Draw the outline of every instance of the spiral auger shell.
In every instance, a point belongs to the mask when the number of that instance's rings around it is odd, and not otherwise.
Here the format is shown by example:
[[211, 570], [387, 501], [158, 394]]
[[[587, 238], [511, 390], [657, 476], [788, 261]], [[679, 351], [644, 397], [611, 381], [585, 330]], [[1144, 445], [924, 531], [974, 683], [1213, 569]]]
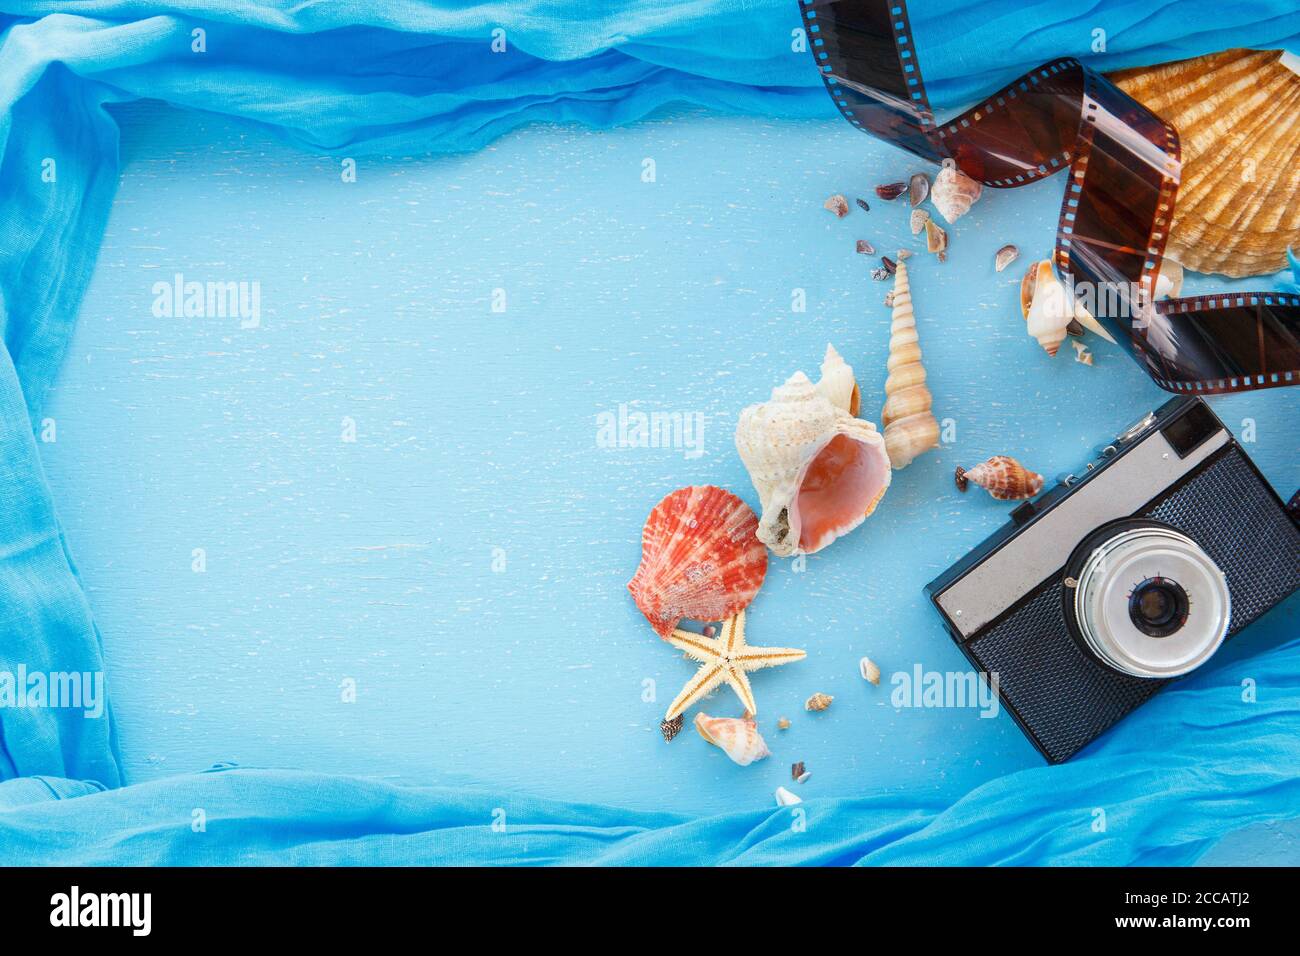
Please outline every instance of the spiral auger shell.
[[921, 453], [938, 445], [939, 433], [938, 423], [931, 411], [932, 397], [926, 383], [926, 372], [922, 362], [906, 264], [900, 257], [896, 268], [888, 364], [888, 375], [885, 385], [886, 399], [881, 415], [885, 446], [893, 468], [900, 469], [908, 465]]

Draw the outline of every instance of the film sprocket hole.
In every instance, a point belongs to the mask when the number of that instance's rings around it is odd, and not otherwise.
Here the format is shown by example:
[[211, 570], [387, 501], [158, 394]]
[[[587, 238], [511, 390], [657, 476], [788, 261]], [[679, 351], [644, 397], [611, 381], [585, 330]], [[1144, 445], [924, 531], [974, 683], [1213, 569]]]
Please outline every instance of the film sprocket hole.
[[1300, 530], [1283, 503], [1227, 429], [1202, 400], [1178, 396], [1104, 446], [1096, 460], [1013, 512], [1009, 522], [925, 589], [960, 648], [979, 671], [997, 674], [1000, 701], [1050, 763], [1066, 760], [1152, 696], [1169, 680], [1192, 672], [1212, 658], [1223, 642], [1300, 587]]

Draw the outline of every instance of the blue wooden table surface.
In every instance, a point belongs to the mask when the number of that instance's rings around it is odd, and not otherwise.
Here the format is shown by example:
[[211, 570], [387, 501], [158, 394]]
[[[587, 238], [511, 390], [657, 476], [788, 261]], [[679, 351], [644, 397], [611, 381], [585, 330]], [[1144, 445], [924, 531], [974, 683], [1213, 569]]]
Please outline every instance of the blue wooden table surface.
[[[940, 266], [909, 231], [905, 205], [876, 200], [871, 188], [917, 170], [911, 158], [833, 121], [795, 122], [676, 113], [609, 133], [537, 126], [468, 157], [358, 159], [356, 182], [344, 182], [340, 160], [303, 154], [254, 129], [148, 104], [123, 110], [123, 181], [62, 375], [47, 405], [58, 439], [41, 447], [56, 500], [102, 631], [128, 775], [134, 781], [203, 768], [218, 760], [501, 788], [559, 798], [702, 813], [768, 805], [797, 760], [813, 772], [802, 794], [894, 793], [901, 799], [952, 800], [988, 779], [1041, 762], [1007, 715], [984, 720], [975, 709], [895, 709], [888, 700], [893, 672], [966, 668], [923, 596], [921, 587], [1005, 520], [1009, 506], [953, 490], [952, 470], [1001, 452], [1053, 477], [1079, 467], [1097, 446], [1166, 398], [1120, 350], [1093, 338], [1094, 367], [1075, 363], [1069, 347], [1053, 361], [1025, 333], [1016, 298], [1024, 264], [1050, 251], [1062, 180], [989, 193], [951, 229], [950, 260]], [[655, 637], [623, 588], [639, 561], [641, 524], [660, 496], [687, 483], [719, 483], [758, 506], [731, 439], [737, 414], [798, 368], [814, 375], [828, 341], [857, 369], [866, 417], [878, 421], [890, 320], [871, 258], [854, 253], [858, 238], [887, 253], [908, 246], [918, 325], [938, 417], [951, 420], [954, 440], [898, 474], [875, 517], [797, 570], [776, 558], [748, 617], [751, 641], [807, 648], [807, 660], [753, 678], [771, 759], [742, 769], [690, 732], [665, 745], [657, 722], [694, 667]], [[1295, 427], [1300, 390], [1280, 389], [1214, 401], [1279, 491], [1300, 483]], [[188, 280], [259, 283], [261, 318], [155, 316], [153, 287], [179, 273]], [[598, 423], [621, 409], [701, 416], [701, 447], [605, 448]], [[1295, 631], [1300, 605], [1293, 597], [1227, 653], [1243, 654]], [[836, 191], [872, 202], [839, 221], [821, 206]], [[879, 662], [886, 680], [875, 688], [857, 675], [861, 655]], [[1015, 242], [1023, 260], [996, 275], [993, 251]], [[807, 714], [801, 704], [815, 690], [836, 696], [827, 713]], [[740, 707], [725, 690], [707, 704], [709, 714], [736, 715]]]

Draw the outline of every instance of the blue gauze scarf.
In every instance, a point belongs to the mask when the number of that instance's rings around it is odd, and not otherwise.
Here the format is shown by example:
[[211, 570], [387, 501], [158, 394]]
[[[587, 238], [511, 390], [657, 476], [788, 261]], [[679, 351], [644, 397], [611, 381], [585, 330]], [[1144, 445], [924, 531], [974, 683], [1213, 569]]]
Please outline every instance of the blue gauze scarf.
[[[95, 261], [118, 177], [118, 128], [106, 106], [143, 97], [239, 117], [312, 151], [351, 155], [467, 151], [529, 122], [577, 122], [600, 128], [631, 122], [670, 102], [785, 117], [834, 116], [809, 57], [790, 48], [800, 21], [793, 1], [552, 0], [481, 6], [399, 0], [347, 3], [90, 0], [64, 15], [63, 4], [0, 2], [0, 520], [0, 671], [102, 671], [101, 641], [54, 510], [33, 435]], [[416, 863], [1186, 863], [1234, 828], [1300, 815], [1300, 640], [1249, 659], [1218, 666], [1169, 689], [1072, 764], [1019, 772], [982, 786], [949, 807], [914, 795], [812, 800], [796, 808], [730, 814], [701, 820], [468, 791], [397, 787], [367, 780], [298, 772], [228, 768], [123, 787], [113, 723], [54, 708], [0, 708], [0, 862], [77, 864]], [[915, 33], [926, 44], [928, 85], [937, 104], [960, 105], [1043, 60], [1072, 53], [1100, 70], [1163, 61], [1235, 46], [1300, 48], [1300, 29], [1290, 0], [1226, 7], [1210, 0], [1099, 0], [1077, 15], [1049, 2], [937, 0], [913, 6]], [[483, 55], [495, 29], [503, 29], [510, 56]], [[1243, 680], [1249, 678], [1258, 698], [1243, 709]], [[41, 175], [49, 158], [57, 160], [54, 182]], [[1105, 52], [1095, 53], [1096, 29], [1105, 31]], [[203, 31], [205, 53], [194, 53], [195, 30]]]

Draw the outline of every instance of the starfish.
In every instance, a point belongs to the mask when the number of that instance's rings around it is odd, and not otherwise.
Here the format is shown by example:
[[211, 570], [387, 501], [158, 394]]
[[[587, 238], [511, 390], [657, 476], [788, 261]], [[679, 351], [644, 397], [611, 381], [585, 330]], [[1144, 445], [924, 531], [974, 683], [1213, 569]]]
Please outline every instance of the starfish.
[[722, 634], [716, 639], [681, 629], [675, 629], [665, 640], [684, 652], [688, 658], [701, 662], [701, 667], [669, 707], [665, 719], [671, 721], [724, 683], [732, 688], [750, 716], [758, 712], [747, 675], [750, 671], [800, 660], [806, 657], [806, 651], [790, 648], [748, 646], [745, 640], [745, 613], [743, 609], [722, 623]]

